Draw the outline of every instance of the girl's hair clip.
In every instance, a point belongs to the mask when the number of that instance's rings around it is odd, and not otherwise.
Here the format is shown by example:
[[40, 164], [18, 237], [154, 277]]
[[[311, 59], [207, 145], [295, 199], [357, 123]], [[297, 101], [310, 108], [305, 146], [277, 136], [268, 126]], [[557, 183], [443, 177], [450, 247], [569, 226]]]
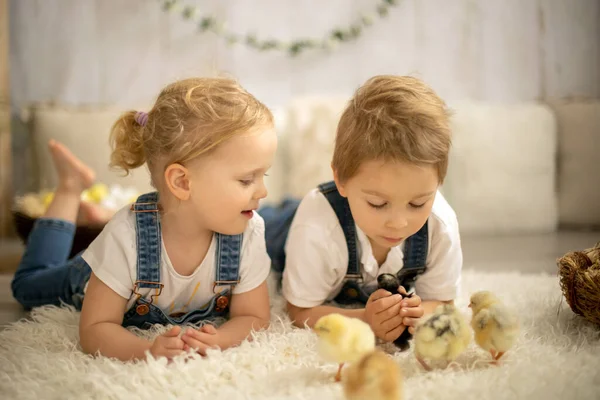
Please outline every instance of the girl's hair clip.
[[139, 125], [143, 127], [147, 124], [148, 118], [148, 114], [144, 112], [138, 111], [140, 112], [136, 112], [135, 116], [135, 120]]

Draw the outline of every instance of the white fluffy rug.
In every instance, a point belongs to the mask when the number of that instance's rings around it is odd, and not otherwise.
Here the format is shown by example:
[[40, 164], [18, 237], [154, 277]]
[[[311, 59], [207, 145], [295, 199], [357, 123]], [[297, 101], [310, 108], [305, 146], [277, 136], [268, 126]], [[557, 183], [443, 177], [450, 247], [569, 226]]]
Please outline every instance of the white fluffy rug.
[[[0, 392], [2, 398], [36, 399], [99, 398], [144, 399], [155, 398], [260, 399], [343, 399], [342, 388], [331, 380], [337, 366], [321, 362], [315, 351], [315, 337], [310, 331], [292, 328], [288, 320], [281, 312], [281, 299], [275, 298], [273, 308], [273, 323], [269, 331], [257, 333], [254, 340], [223, 352], [214, 351], [206, 358], [196, 357], [188, 361], [178, 360], [169, 365], [163, 360], [152, 360], [148, 362], [126, 363], [84, 355], [78, 348], [78, 314], [69, 309], [48, 307], [34, 310], [31, 321], [19, 321], [0, 332]], [[458, 304], [467, 312], [466, 301], [469, 292], [483, 288], [495, 291], [520, 313], [523, 329], [519, 343], [498, 368], [486, 364], [487, 354], [473, 346], [458, 359], [454, 368], [427, 373], [417, 366], [411, 351], [393, 356], [405, 371], [405, 399], [600, 399], [600, 330], [576, 317], [561, 299], [556, 277], [544, 275], [489, 274], [467, 271], [464, 275], [464, 293]]]

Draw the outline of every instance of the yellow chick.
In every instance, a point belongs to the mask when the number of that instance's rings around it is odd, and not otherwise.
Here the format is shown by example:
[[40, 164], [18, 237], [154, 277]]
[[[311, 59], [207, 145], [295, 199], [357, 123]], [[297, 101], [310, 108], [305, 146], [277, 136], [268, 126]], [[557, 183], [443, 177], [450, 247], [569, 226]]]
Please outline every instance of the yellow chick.
[[319, 338], [318, 345], [318, 352], [325, 360], [333, 362], [339, 363], [339, 367], [335, 378], [336, 382], [341, 380], [341, 370], [345, 363], [352, 363], [358, 360], [365, 354], [374, 350], [375, 346], [375, 336], [369, 325], [361, 320], [354, 318], [350, 318], [337, 313], [333, 313], [322, 317], [318, 320], [313, 328]]
[[45, 208], [47, 209], [54, 197], [54, 193], [52, 192], [42, 192], [41, 197], [42, 195], [42, 201]]
[[517, 316], [513, 313], [492, 293], [488, 291], [480, 291], [471, 296], [469, 307], [472, 308], [473, 316], [471, 325], [475, 333], [475, 341], [484, 350], [489, 351], [495, 361], [499, 360], [515, 343], [519, 333], [519, 322]]
[[401, 369], [393, 359], [380, 350], [376, 350], [365, 355], [357, 362], [349, 366], [344, 375], [343, 382], [344, 394], [348, 400], [401, 400], [403, 397], [403, 375]]
[[109, 194], [109, 190], [106, 184], [101, 183], [97, 183], [92, 186], [86, 191], [84, 191], [84, 200], [94, 203], [98, 204]]
[[426, 370], [430, 371], [431, 367], [425, 362], [425, 359], [433, 360], [437, 361], [442, 360], [448, 364], [459, 356], [467, 347], [471, 341], [471, 330], [466, 319], [462, 315], [458, 309], [452, 304], [444, 304], [437, 307], [433, 314], [419, 324], [416, 328], [414, 336], [414, 352], [416, 357], [419, 362]]

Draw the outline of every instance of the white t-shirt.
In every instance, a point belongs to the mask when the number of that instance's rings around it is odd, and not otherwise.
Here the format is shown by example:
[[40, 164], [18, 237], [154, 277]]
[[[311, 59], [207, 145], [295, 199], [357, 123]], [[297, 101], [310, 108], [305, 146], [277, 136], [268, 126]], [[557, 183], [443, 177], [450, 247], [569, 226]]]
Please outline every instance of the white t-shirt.
[[[290, 229], [286, 244], [286, 263], [283, 275], [282, 292], [287, 301], [298, 307], [307, 308], [314, 307], [334, 299], [342, 289], [348, 265], [348, 252], [345, 237], [337, 216], [326, 198], [318, 189], [314, 189], [305, 196], [298, 209]], [[457, 297], [460, 284], [462, 265], [462, 253], [457, 219], [455, 213], [439, 191], [435, 198], [428, 224], [428, 252], [426, 264], [426, 272], [419, 277], [415, 283], [415, 291], [424, 300], [450, 301]], [[396, 274], [403, 266], [403, 243], [390, 249], [386, 260], [380, 267], [372, 253], [372, 248], [367, 236], [356, 226], [358, 241], [358, 250], [363, 281], [366, 286], [375, 287], [377, 276], [383, 273]]]
[[[83, 257], [98, 278], [119, 295], [128, 300], [126, 311], [134, 304], [136, 297], [131, 295], [137, 276], [137, 254], [135, 214], [129, 211], [129, 205], [119, 211], [105, 227], [99, 236], [95, 239], [84, 253]], [[214, 295], [213, 286], [216, 276], [216, 235], [213, 235], [212, 241], [204, 259], [191, 275], [183, 276], [177, 273], [173, 267], [162, 240], [160, 269], [161, 281], [164, 285], [162, 293], [154, 299], [154, 304], [169, 315], [201, 308], [205, 306]], [[264, 220], [255, 212], [244, 232], [240, 259], [239, 282], [233, 290], [233, 294], [240, 294], [254, 289], [266, 280], [270, 270], [270, 259], [266, 251], [264, 235]], [[155, 293], [157, 289], [139, 289], [145, 299], [150, 300], [150, 296]], [[218, 292], [229, 287], [218, 287], [214, 290]]]

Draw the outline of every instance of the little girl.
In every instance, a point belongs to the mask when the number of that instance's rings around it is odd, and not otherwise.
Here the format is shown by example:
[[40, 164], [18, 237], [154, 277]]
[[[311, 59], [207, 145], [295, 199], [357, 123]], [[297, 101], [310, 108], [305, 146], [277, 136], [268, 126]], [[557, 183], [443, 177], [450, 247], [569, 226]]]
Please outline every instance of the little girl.
[[[93, 184], [94, 173], [59, 143], [51, 142], [49, 146], [59, 175], [59, 183], [53, 200], [43, 218], [39, 219], [30, 235], [25, 253], [12, 283], [13, 296], [26, 308], [63, 302], [81, 308], [80, 343], [84, 352], [127, 360], [144, 358], [147, 350], [154, 356], [175, 357], [191, 348], [203, 354], [211, 347], [227, 348], [239, 344], [252, 330], [266, 327], [269, 320], [269, 301], [266, 283], [271, 264], [265, 248], [263, 219], [254, 212], [267, 193], [263, 179], [272, 162], [278, 144], [269, 109], [232, 80], [198, 78], [178, 81], [163, 89], [149, 113], [128, 111], [113, 125], [111, 165], [122, 168], [126, 172], [147, 163], [156, 192], [140, 196], [135, 203], [117, 212], [85, 252], [67, 261], [74, 234], [81, 192]], [[176, 326], [152, 341], [137, 337], [125, 327], [147, 328], [156, 323]], [[208, 323], [199, 329], [188, 328], [182, 335], [180, 326], [228, 315], [230, 319], [217, 329]]]

